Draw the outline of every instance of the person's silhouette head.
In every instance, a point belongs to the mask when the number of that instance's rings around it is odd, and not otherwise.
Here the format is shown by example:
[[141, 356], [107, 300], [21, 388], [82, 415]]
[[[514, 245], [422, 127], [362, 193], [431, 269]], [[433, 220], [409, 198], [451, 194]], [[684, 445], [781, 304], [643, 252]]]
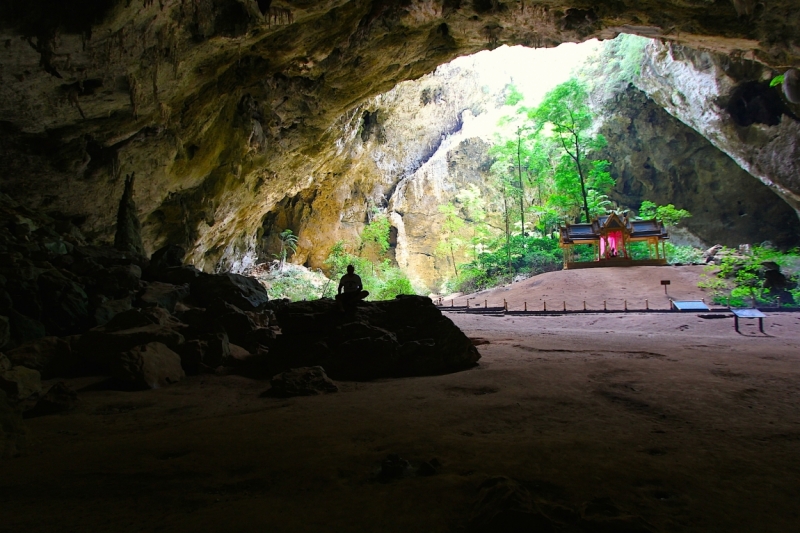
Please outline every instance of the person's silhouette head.
[[354, 266], [352, 265], [348, 265], [347, 268], [347, 273], [349, 274], [353, 274], [354, 272]]

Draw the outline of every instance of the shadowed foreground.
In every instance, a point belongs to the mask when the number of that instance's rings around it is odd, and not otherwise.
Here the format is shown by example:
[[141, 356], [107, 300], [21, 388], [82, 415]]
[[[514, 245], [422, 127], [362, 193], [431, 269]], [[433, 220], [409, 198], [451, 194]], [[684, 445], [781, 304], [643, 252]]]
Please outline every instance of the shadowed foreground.
[[[29, 419], [30, 443], [26, 455], [2, 462], [0, 531], [455, 531], [476, 523], [485, 508], [476, 507], [481, 482], [498, 475], [517, 480], [540, 511], [563, 510], [562, 523], [553, 521], [551, 531], [573, 530], [560, 524], [594, 513], [637, 516], [638, 531], [791, 531], [798, 522], [800, 435], [800, 315], [784, 314], [766, 319], [767, 337], [758, 336], [755, 325], [743, 326], [744, 336], [733, 333], [732, 319], [707, 321], [694, 315], [631, 315], [533, 318], [452, 316], [470, 337], [484, 339], [479, 367], [455, 374], [360, 383], [339, 381], [341, 393], [288, 399], [258, 397], [269, 383], [236, 376], [196, 376], [164, 389], [140, 392], [80, 391], [80, 405], [70, 414]], [[390, 480], [378, 476], [382, 461], [392, 453], [411, 462], [403, 474]], [[417, 466], [436, 458], [440, 464], [434, 476], [417, 475]], [[92, 384], [92, 377], [69, 382], [75, 388]]]

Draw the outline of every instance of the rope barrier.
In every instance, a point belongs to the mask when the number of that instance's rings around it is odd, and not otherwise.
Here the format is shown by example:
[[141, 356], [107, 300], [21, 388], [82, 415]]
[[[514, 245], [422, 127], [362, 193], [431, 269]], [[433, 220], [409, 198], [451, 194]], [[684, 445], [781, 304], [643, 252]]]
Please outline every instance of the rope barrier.
[[457, 304], [454, 298], [450, 300], [450, 305], [446, 307], [446, 301], [442, 298], [435, 298], [434, 302], [438, 307], [451, 309], [455, 311], [466, 310], [482, 312], [541, 313], [620, 312], [642, 312], [647, 311], [662, 312], [676, 309], [670, 298], [669, 307], [659, 308], [650, 308], [649, 299], [644, 299], [643, 306], [639, 307], [634, 303], [632, 308], [627, 299], [619, 300], [603, 300], [601, 309], [598, 300], [593, 306], [591, 301], [583, 300], [572, 307], [566, 300], [562, 300], [562, 306], [548, 306], [548, 302], [543, 299], [541, 311], [529, 310], [527, 301], [523, 301], [521, 308], [516, 308], [505, 298], [495, 306], [489, 306], [488, 299], [484, 299], [483, 306], [476, 302], [472, 305], [469, 298], [462, 304]]

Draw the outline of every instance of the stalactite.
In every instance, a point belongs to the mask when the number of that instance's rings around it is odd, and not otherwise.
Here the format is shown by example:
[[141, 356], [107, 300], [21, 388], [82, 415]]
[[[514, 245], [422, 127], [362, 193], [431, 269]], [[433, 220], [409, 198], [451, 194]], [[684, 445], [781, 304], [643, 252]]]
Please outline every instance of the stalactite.
[[134, 119], [138, 119], [138, 109], [137, 105], [138, 99], [138, 82], [133, 74], [129, 74], [128, 77], [129, 91], [129, 95], [132, 108], [132, 114]]
[[290, 9], [286, 8], [270, 7], [265, 15], [268, 25], [290, 24], [294, 23], [293, 14]]

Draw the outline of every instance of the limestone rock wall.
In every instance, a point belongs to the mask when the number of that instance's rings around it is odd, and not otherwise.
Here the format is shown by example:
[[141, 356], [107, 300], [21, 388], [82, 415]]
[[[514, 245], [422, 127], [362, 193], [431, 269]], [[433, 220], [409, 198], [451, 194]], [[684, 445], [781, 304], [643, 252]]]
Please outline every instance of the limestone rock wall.
[[504, 95], [478, 85], [470, 61], [466, 59], [442, 67], [414, 82], [406, 82], [371, 100], [341, 118], [343, 135], [333, 144], [338, 148], [324, 159], [320, 158], [319, 177], [297, 194], [285, 197], [267, 214], [260, 232], [260, 256], [267, 257], [279, 249], [278, 234], [288, 227], [299, 236], [298, 249], [292, 261], [314, 268], [325, 268], [324, 261], [333, 245], [338, 241], [355, 244], [361, 231], [375, 209], [388, 213], [394, 229], [393, 250], [397, 262], [420, 288], [433, 289], [442, 277], [442, 270], [448, 263], [434, 253], [440, 238], [439, 226], [442, 219], [438, 206], [451, 200], [465, 182], [480, 183], [480, 167], [486, 165], [488, 147], [480, 139], [468, 140], [463, 131], [464, 121], [502, 104]]
[[800, 120], [781, 96], [780, 87], [770, 88], [769, 81], [777, 72], [759, 63], [727, 57], [708, 51], [699, 51], [668, 43], [653, 42], [649, 44], [641, 76], [636, 79], [637, 86], [669, 113], [698, 132], [720, 150], [730, 156], [738, 165], [772, 189], [800, 214]]
[[704, 245], [721, 244], [734, 247], [742, 243], [758, 243], [768, 240], [782, 246], [796, 246], [800, 241], [800, 223], [793, 209], [771, 189], [752, 176], [698, 133], [670, 115], [638, 89], [631, 86], [605, 104], [603, 114], [605, 118], [600, 131], [608, 140], [608, 146], [600, 156], [612, 161], [611, 172], [618, 182], [610, 197], [621, 205], [637, 209], [643, 199], [659, 204], [674, 203], [676, 207], [689, 210], [693, 216], [680, 224]]
[[[206, 270], [240, 268], [256, 257], [264, 216], [286, 198], [309, 197], [323, 178], [359, 169], [326, 162], [359, 134], [364, 102], [406, 80], [418, 78], [453, 58], [505, 43], [547, 46], [628, 32], [751, 57], [777, 65], [797, 65], [800, 39], [800, 14], [796, 0], [776, 0], [768, 5], [744, 2], [627, 1], [605, 0], [591, 3], [572, 1], [436, 1], [390, 2], [363, 0], [284, 1], [224, 0], [114, 0], [80, 1], [6, 0], [0, 6], [0, 188], [31, 208], [74, 221], [95, 242], [109, 241], [114, 233], [116, 206], [124, 188], [124, 175], [136, 172], [135, 200], [143, 226], [144, 247], [149, 252], [168, 242], [186, 246], [189, 260]], [[353, 182], [314, 192], [316, 202], [345, 200], [369, 185]], [[343, 213], [343, 220], [359, 220], [358, 208]], [[375, 162], [388, 168], [410, 162], [385, 160]], [[768, 176], [768, 162], [760, 162], [761, 175]]]

